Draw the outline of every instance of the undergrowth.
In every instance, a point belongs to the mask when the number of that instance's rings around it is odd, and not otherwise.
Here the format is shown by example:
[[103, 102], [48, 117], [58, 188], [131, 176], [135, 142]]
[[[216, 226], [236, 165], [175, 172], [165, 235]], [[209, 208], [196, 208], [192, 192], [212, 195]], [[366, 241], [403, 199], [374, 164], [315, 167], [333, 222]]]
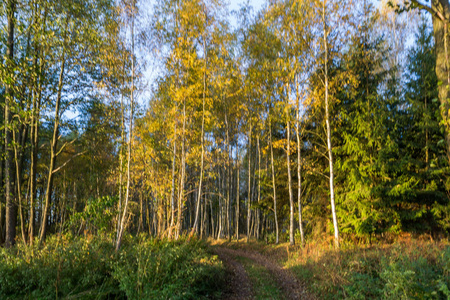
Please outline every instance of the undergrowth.
[[158, 240], [143, 236], [126, 238], [120, 251], [116, 254], [111, 240], [104, 237], [73, 238], [69, 235], [49, 237], [42, 248], [24, 246], [20, 244], [12, 249], [0, 248], [0, 299], [56, 299], [60, 298], [89, 299], [178, 299], [216, 298], [223, 284], [224, 269], [220, 261], [208, 252], [205, 243], [197, 240], [185, 241], [172, 241]]
[[256, 299], [283, 299], [281, 291], [277, 283], [273, 277], [268, 270], [264, 267], [254, 262], [250, 259], [243, 257], [238, 256], [237, 259], [244, 267], [252, 284], [254, 294]]
[[321, 299], [450, 299], [450, 244], [443, 242], [435, 243], [435, 242], [408, 238], [399, 240], [391, 244], [363, 245], [346, 245], [339, 251], [330, 248], [328, 244], [310, 243], [302, 248], [297, 246], [296, 251], [291, 251], [286, 264], [307, 286], [310, 292], [314, 293]]
[[450, 244], [445, 240], [437, 242], [425, 237], [414, 238], [406, 234], [389, 241], [380, 241], [372, 245], [348, 243], [343, 243], [340, 250], [334, 250], [333, 241], [328, 239], [309, 241], [303, 247], [299, 245], [291, 246], [287, 243], [282, 243], [277, 245], [251, 240], [248, 244], [244, 240], [228, 242], [226, 241], [218, 242], [228, 247], [256, 251], [289, 268], [305, 285], [308, 291], [315, 295], [317, 299], [450, 299]]

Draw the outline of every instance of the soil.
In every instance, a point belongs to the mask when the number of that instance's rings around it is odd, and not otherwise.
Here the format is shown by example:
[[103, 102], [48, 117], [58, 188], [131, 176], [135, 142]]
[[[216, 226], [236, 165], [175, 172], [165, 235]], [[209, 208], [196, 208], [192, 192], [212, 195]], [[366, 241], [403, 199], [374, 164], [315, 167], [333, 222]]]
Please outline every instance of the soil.
[[277, 282], [283, 293], [284, 297], [283, 299], [316, 299], [307, 292], [304, 286], [289, 270], [282, 267], [277, 263], [272, 261], [267, 257], [253, 250], [241, 249], [234, 249], [223, 247], [215, 247], [215, 251], [218, 256], [223, 262], [227, 270], [228, 275], [227, 288], [222, 299], [254, 299], [252, 291], [252, 286], [244, 268], [235, 258], [238, 257], [244, 257], [250, 259], [255, 263], [266, 268]]
[[235, 260], [232, 255], [230, 255], [226, 248], [216, 248], [215, 252], [222, 261], [223, 262], [227, 272], [227, 288], [222, 296], [222, 299], [230, 300], [249, 299], [254, 299], [251, 284], [247, 274], [242, 264]]

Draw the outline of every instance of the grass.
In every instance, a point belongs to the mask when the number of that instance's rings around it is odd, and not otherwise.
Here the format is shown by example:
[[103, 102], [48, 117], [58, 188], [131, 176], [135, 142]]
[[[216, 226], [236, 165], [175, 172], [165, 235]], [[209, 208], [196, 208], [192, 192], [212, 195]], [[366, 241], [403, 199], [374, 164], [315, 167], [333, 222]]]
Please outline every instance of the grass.
[[253, 262], [253, 260], [243, 257], [238, 256], [236, 259], [243, 265], [245, 269], [252, 284], [254, 295], [256, 299], [283, 299], [281, 291], [278, 287], [276, 282], [270, 272], [264, 267]]
[[[224, 284], [224, 268], [220, 260], [209, 252], [207, 244], [196, 239], [177, 241], [158, 240], [142, 235], [138, 237], [125, 236], [121, 251], [115, 253], [112, 241], [106, 237], [96, 237], [74, 238], [69, 235], [49, 237], [42, 249], [27, 247], [21, 244], [12, 249], [0, 248], [0, 299], [146, 299], [205, 299], [218, 298]], [[450, 299], [450, 244], [446, 240], [437, 242], [425, 237], [414, 238], [404, 234], [393, 241], [367, 245], [343, 244], [340, 250], [335, 250], [329, 240], [309, 242], [303, 247], [297, 246], [291, 247], [287, 243], [276, 245], [259, 242], [220, 242], [225, 246], [238, 249], [243, 248], [255, 250], [289, 268], [307, 287], [309, 292], [314, 293], [318, 299]], [[273, 299], [282, 298], [276, 283], [266, 269], [245, 258], [240, 258], [254, 286], [256, 297], [260, 299]]]
[[104, 237], [73, 238], [69, 235], [49, 237], [42, 249], [26, 247], [20, 244], [12, 249], [0, 249], [0, 299], [56, 299], [60, 298], [93, 299], [213, 299], [219, 297], [224, 283], [224, 268], [220, 260], [209, 252], [205, 243], [194, 239], [187, 241], [176, 241], [158, 240], [142, 235], [138, 237], [127, 236], [120, 251], [115, 253], [112, 240]]
[[330, 248], [328, 243], [311, 243], [303, 248], [296, 248], [285, 262], [290, 269], [303, 281], [307, 284], [309, 290], [322, 299], [442, 299], [450, 299], [450, 294], [448, 288], [450, 284], [450, 245], [446, 242], [433, 242], [422, 238], [416, 239], [407, 236], [400, 238], [393, 243], [380, 243], [373, 245], [344, 245], [340, 251]]
[[240, 238], [238, 242], [235, 240], [227, 241], [229, 240], [222, 240], [208, 239], [207, 243], [213, 246], [219, 245], [234, 249], [249, 249], [260, 253], [271, 258], [273, 261], [277, 262], [283, 266], [287, 260], [290, 254], [290, 250], [291, 248], [288, 243], [272, 244], [267, 244], [261, 241], [257, 241], [256, 239], [252, 239], [247, 243], [246, 238]]
[[436, 241], [427, 236], [413, 237], [407, 233], [385, 241], [379, 241], [371, 245], [363, 244], [355, 244], [351, 242], [343, 243], [340, 250], [334, 250], [332, 240], [326, 239], [310, 241], [303, 247], [298, 245], [290, 247], [288, 243], [283, 243], [276, 245], [252, 240], [248, 244], [244, 240], [237, 242], [220, 242], [225, 246], [238, 249], [245, 248], [259, 252], [287, 267], [305, 284], [309, 292], [314, 294], [319, 299], [450, 299], [450, 243], [446, 240]]

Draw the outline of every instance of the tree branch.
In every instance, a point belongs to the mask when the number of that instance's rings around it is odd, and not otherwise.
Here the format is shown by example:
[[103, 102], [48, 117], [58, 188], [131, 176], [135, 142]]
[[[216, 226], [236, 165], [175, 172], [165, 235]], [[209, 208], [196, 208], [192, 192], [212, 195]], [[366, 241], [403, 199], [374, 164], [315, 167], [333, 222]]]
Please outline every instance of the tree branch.
[[441, 20], [442, 22], [449, 23], [449, 20], [446, 20], [444, 16], [443, 16], [441, 12], [437, 11], [434, 9], [433, 8], [421, 3], [417, 0], [411, 0], [411, 3], [415, 5], [416, 7], [420, 9], [425, 10], [431, 14], [432, 16], [437, 18]]
[[69, 159], [65, 162], [59, 167], [57, 169], [53, 170], [52, 174], [56, 173], [57, 172], [66, 166], [70, 161], [78, 156], [79, 156], [87, 152], [87, 150], [84, 151], [79, 153], [78, 153], [74, 155]]
[[[69, 142], [64, 143], [63, 145], [57, 153], [56, 156], [59, 156], [66, 146], [74, 143], [78, 138], [77, 136], [76, 138]], [[60, 138], [59, 136], [58, 139]]]

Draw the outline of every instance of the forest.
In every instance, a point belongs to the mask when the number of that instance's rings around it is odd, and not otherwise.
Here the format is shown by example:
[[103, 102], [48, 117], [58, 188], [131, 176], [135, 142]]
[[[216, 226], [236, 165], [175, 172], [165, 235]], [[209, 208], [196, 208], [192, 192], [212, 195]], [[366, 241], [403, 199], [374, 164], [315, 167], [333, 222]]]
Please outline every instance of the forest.
[[[229, 262], [242, 265], [250, 280], [266, 278], [268, 287], [274, 272], [286, 272], [257, 262], [256, 255], [265, 255], [289, 266], [289, 274], [304, 282], [309, 297], [332, 298], [444, 299], [450, 296], [450, 64], [448, 59], [450, 6], [449, 0], [418, 1], [386, 0], [269, 0], [256, 10], [248, 0], [231, 9], [225, 0], [3, 0], [0, 6], [0, 298], [179, 299], [243, 297], [225, 290]], [[253, 284], [251, 299], [284, 299], [296, 293], [282, 288], [274, 281], [275, 296]]]

